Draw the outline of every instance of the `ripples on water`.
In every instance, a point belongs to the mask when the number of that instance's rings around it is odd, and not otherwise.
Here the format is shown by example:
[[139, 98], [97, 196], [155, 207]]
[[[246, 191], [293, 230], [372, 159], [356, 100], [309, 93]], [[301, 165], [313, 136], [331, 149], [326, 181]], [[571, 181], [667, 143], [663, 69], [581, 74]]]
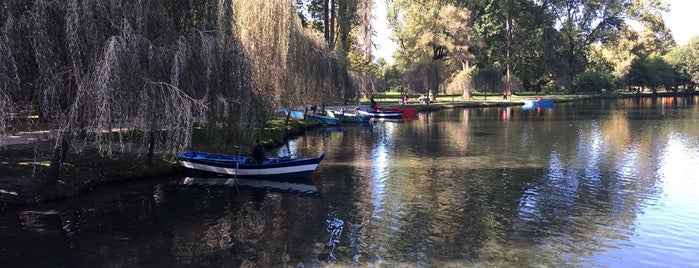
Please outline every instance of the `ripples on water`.
[[279, 155], [316, 156], [325, 151], [326, 157], [310, 181], [296, 191], [274, 189], [290, 185], [273, 183], [258, 187], [239, 182], [238, 187], [191, 186], [178, 184], [183, 179], [139, 185], [111, 186], [87, 196], [0, 217], [0, 263], [35, 266], [147, 266], [206, 267], [245, 266], [274, 267], [288, 266], [311, 267], [325, 266], [454, 267], [472, 266], [487, 267], [679, 267], [696, 266], [699, 259], [699, 189], [699, 150], [698, 111], [665, 105], [671, 101], [651, 102], [632, 100], [613, 102], [588, 102], [575, 105], [557, 104], [553, 110], [523, 111], [518, 107], [443, 111], [419, 115], [418, 119], [398, 123], [385, 122], [310, 133], [292, 141], [278, 151]]
[[622, 249], [610, 251], [605, 256], [612, 256], [616, 255], [625, 260], [627, 264], [635, 264], [639, 266], [670, 267], [699, 266], [699, 229], [697, 225], [699, 221], [699, 196], [697, 192], [699, 181], [696, 168], [699, 164], [699, 137], [690, 137], [677, 133], [670, 133], [667, 137], [667, 142], [661, 146], [662, 150], [659, 159], [659, 163], [655, 175], [660, 184], [661, 191], [656, 194], [639, 191], [640, 196], [646, 201], [644, 208], [638, 215], [633, 228], [635, 232], [633, 236], [629, 236], [629, 245], [643, 250], [629, 252]]
[[[411, 263], [418, 266], [443, 264], [513, 266], [685, 266], [697, 259], [697, 235], [687, 235], [687, 230], [696, 230], [690, 225], [699, 223], [694, 205], [698, 200], [694, 191], [697, 174], [689, 169], [696, 167], [697, 151], [696, 137], [687, 139], [681, 135], [663, 133], [667, 125], [685, 125], [674, 121], [680, 112], [671, 112], [672, 116], [649, 116], [652, 120], [663, 119], [663, 125], [649, 124], [640, 127], [623, 122], [624, 118], [612, 113], [592, 120], [586, 117], [542, 123], [551, 125], [558, 135], [556, 139], [542, 142], [541, 131], [523, 126], [519, 144], [492, 142], [502, 137], [502, 133], [479, 130], [471, 139], [472, 145], [462, 157], [455, 151], [444, 152], [439, 155], [414, 153], [424, 147], [406, 141], [399, 133], [396, 138], [413, 150], [409, 157], [404, 158], [400, 147], [391, 142], [377, 145], [381, 152], [373, 154], [370, 180], [361, 183], [371, 190], [370, 200], [353, 200], [361, 207], [371, 207], [371, 223], [360, 228], [367, 241], [373, 241], [367, 251], [382, 263]], [[526, 155], [532, 146], [543, 147], [548, 156]], [[689, 207], [670, 205], [668, 196], [681, 199], [675, 201]], [[576, 135], [568, 137], [562, 129], [568, 129]], [[683, 187], [673, 190], [676, 183], [683, 183]], [[483, 143], [487, 143], [486, 149], [478, 148]], [[460, 150], [458, 143], [450, 149]], [[374, 263], [371, 259], [359, 263]], [[664, 215], [648, 215], [660, 212]]]

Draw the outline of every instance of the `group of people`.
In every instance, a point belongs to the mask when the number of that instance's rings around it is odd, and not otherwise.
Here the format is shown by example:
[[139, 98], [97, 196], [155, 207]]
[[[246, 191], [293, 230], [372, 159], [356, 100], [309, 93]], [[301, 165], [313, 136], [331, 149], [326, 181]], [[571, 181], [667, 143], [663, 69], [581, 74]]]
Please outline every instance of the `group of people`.
[[430, 99], [428, 99], [430, 98], [424, 95], [426, 94], [421, 94], [419, 98], [418, 98], [421, 104], [429, 104]]
[[404, 95], [399, 101], [399, 104], [408, 104], [409, 102], [409, 97], [408, 95]]

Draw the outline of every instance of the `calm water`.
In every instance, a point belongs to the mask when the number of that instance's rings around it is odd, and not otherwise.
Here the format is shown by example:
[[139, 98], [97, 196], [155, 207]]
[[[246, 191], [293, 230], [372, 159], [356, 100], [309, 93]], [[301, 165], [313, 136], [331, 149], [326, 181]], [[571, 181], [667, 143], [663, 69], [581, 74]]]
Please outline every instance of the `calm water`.
[[0, 267], [28, 266], [45, 267], [277, 267], [281, 266], [310, 267], [333, 265], [408, 267], [532, 267], [590, 266], [601, 267], [699, 267], [699, 98], [695, 98], [636, 99], [559, 104], [552, 109], [524, 111], [522, 107], [448, 110], [421, 114], [414, 120], [310, 131], [271, 154], [303, 156], [316, 156], [325, 151], [327, 156], [310, 180], [293, 183], [239, 181], [237, 185], [200, 185], [211, 181], [195, 177], [177, 177], [103, 187], [88, 195], [52, 204], [0, 213]]

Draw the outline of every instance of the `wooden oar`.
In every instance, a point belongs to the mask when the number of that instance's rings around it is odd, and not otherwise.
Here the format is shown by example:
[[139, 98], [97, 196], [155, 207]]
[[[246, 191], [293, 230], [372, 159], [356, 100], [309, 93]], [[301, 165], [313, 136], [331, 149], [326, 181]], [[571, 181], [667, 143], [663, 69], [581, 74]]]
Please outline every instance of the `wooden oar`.
[[239, 152], [236, 163], [236, 168], [234, 176], [235, 186], [236, 192], [242, 209], [243, 203], [241, 199], [239, 190], [237, 178], [239, 166], [241, 160], [242, 150], [242, 146], [235, 146], [239, 148]]

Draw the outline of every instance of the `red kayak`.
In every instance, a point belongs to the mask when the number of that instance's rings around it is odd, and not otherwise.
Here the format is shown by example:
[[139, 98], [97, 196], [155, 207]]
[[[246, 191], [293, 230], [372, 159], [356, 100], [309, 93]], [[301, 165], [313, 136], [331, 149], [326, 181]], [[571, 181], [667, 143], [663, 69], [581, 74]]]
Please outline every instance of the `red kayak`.
[[418, 109], [413, 107], [393, 106], [385, 107], [377, 106], [376, 105], [375, 110], [384, 111], [402, 111], [403, 113], [401, 118], [405, 119], [408, 118], [412, 118], [416, 117], [417, 110]]

